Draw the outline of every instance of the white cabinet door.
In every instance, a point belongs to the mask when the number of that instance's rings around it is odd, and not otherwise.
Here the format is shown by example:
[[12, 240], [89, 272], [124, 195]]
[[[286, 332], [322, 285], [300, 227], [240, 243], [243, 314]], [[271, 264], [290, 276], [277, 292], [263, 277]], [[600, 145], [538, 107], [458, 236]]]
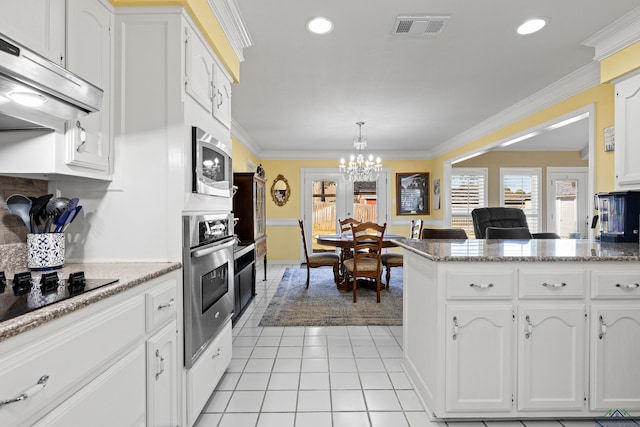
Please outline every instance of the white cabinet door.
[[147, 426], [178, 426], [177, 401], [177, 340], [176, 321], [174, 320], [147, 341]]
[[185, 62], [185, 89], [188, 94], [205, 109], [208, 113], [212, 113], [213, 101], [213, 78], [214, 63], [213, 58], [206, 46], [196, 33], [196, 32], [187, 27], [186, 39]]
[[542, 306], [521, 305], [519, 309], [518, 336], [518, 410], [582, 410], [585, 404], [587, 347], [585, 305], [567, 304], [566, 305]]
[[141, 345], [116, 363], [94, 380], [72, 396], [33, 426], [36, 427], [60, 427], [81, 426], [104, 427], [137, 427], [145, 425], [145, 405], [144, 401], [145, 391], [145, 362], [144, 349]]
[[640, 410], [640, 369], [636, 368], [640, 357], [640, 308], [628, 306], [617, 307], [592, 307], [592, 329], [591, 338], [592, 342], [591, 385], [591, 410], [601, 411], [603, 414], [610, 409]]
[[640, 137], [640, 103], [640, 73], [616, 84], [615, 109], [615, 169], [616, 183], [619, 187], [627, 189], [640, 188], [640, 145], [638, 141]]
[[24, 0], [16, 1], [4, 0], [1, 5], [2, 9], [0, 16], [0, 32], [39, 54], [59, 65], [64, 66], [65, 45], [65, 0]]
[[68, 0], [67, 53], [67, 68], [104, 90], [101, 110], [67, 124], [66, 137], [66, 164], [104, 172], [105, 178], [109, 173], [109, 158], [111, 146], [111, 84], [112, 44], [111, 39], [112, 13], [98, 0]]
[[220, 66], [214, 64], [214, 72], [213, 114], [215, 118], [219, 120], [222, 124], [228, 128], [230, 128], [231, 122], [231, 82]]
[[466, 411], [483, 412], [510, 411], [512, 407], [514, 363], [513, 321], [513, 310], [510, 304], [509, 305], [468, 307], [457, 306], [447, 307], [446, 366], [446, 411]]

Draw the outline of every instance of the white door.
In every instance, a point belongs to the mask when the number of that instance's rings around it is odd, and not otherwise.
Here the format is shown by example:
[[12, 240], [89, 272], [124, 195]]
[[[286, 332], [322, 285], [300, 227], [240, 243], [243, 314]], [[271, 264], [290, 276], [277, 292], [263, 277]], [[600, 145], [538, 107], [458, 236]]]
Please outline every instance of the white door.
[[447, 307], [447, 313], [446, 362], [446, 411], [457, 411], [492, 412], [499, 411], [509, 412], [512, 408], [513, 380], [513, 329], [512, 306]]
[[585, 309], [584, 305], [566, 304], [550, 308], [538, 306], [521, 306], [519, 310], [518, 337], [518, 410], [583, 410], [586, 393], [586, 371], [587, 349]]
[[[318, 234], [333, 234], [338, 233], [338, 220], [353, 217], [359, 220], [366, 221], [370, 220], [382, 224], [387, 222], [389, 206], [388, 199], [389, 171], [383, 171], [375, 183], [358, 183], [348, 182], [337, 169], [301, 169], [301, 198], [302, 202], [301, 211], [309, 252], [327, 250], [333, 250], [329, 247], [320, 248], [316, 245], [314, 236]], [[305, 256], [301, 250], [301, 260]]]
[[593, 358], [591, 366], [591, 410], [603, 412], [616, 408], [635, 411], [640, 410], [640, 371], [636, 366], [640, 356], [640, 308], [629, 306], [610, 307], [592, 307], [592, 333], [591, 337], [593, 348], [592, 352]]
[[557, 168], [549, 167], [547, 171], [547, 219], [546, 223], [548, 232], [554, 232], [565, 238], [569, 238], [578, 233], [583, 239], [588, 236], [588, 227], [590, 219], [587, 209], [587, 196], [588, 174], [587, 168], [578, 167], [574, 168]]

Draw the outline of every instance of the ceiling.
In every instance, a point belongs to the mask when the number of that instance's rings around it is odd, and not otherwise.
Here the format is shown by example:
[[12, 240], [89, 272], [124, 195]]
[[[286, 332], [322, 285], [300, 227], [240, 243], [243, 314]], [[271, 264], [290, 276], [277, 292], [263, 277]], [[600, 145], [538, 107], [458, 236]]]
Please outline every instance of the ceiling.
[[[240, 82], [233, 87], [232, 115], [235, 135], [264, 158], [336, 158], [353, 151], [352, 138], [359, 132], [355, 122], [365, 122], [361, 132], [369, 137], [368, 151], [385, 158], [406, 158], [407, 153], [427, 153], [433, 149], [445, 147], [453, 138], [593, 61], [593, 48], [582, 45], [585, 40], [637, 6], [637, 0], [618, 0], [607, 2], [600, 0], [324, 0], [320, 1], [280, 0], [276, 2], [236, 0], [254, 44], [243, 52], [245, 60], [241, 65]], [[395, 20], [398, 15], [450, 15], [442, 32], [436, 37], [402, 37], [391, 35]], [[319, 15], [328, 16], [336, 26], [331, 33], [319, 36], [306, 32], [307, 19]], [[546, 17], [550, 22], [542, 31], [528, 36], [516, 35], [516, 27], [530, 17]], [[585, 135], [587, 120], [567, 128], [583, 134], [567, 135], [562, 140], [576, 139]], [[549, 146], [559, 148], [557, 141]]]

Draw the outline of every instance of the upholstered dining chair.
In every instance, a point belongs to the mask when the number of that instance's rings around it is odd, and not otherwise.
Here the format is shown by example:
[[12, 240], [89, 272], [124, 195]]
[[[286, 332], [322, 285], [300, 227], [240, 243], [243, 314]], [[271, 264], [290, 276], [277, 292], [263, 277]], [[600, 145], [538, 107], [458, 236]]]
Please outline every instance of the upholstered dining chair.
[[333, 268], [334, 280], [337, 285], [339, 281], [339, 276], [340, 258], [335, 252], [317, 253], [308, 254], [303, 222], [302, 220], [298, 220], [300, 228], [306, 263], [307, 272], [306, 283], [306, 288], [309, 288], [310, 276], [310, 269], [313, 268], [328, 266]]
[[464, 229], [460, 228], [447, 228], [443, 229], [429, 228], [424, 228], [422, 232], [422, 239], [449, 239], [464, 240], [469, 239]]
[[492, 227], [508, 228], [517, 227], [523, 227], [528, 228], [527, 220], [524, 211], [518, 208], [498, 207], [488, 207], [484, 208], [475, 208], [471, 213], [473, 222], [475, 238], [482, 239], [486, 238], [486, 227]]
[[372, 279], [375, 281], [377, 299], [377, 303], [380, 303], [381, 276], [382, 271], [381, 260], [381, 253], [386, 224], [381, 225], [371, 222], [365, 222], [358, 225], [352, 226], [353, 242], [353, 257], [343, 261], [344, 270], [347, 278], [351, 278], [353, 285], [353, 303], [357, 302], [357, 281], [359, 278]]
[[505, 228], [499, 227], [486, 227], [486, 239], [500, 239], [523, 240], [530, 240], [533, 238], [528, 228], [524, 227], [509, 227]]
[[[390, 252], [382, 254], [381, 259], [382, 264], [386, 272], [385, 277], [385, 286], [388, 290], [389, 286], [391, 273], [391, 268], [396, 267], [403, 267], [403, 255], [399, 253]], [[422, 233], [423, 223], [422, 219], [411, 220], [410, 239], [419, 239]]]

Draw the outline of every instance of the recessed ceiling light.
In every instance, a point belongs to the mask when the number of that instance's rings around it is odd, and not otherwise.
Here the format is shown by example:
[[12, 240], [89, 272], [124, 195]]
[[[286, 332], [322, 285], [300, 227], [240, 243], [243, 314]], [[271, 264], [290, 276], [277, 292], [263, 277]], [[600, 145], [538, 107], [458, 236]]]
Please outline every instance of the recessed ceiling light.
[[43, 105], [48, 99], [42, 95], [36, 93], [30, 92], [11, 92], [6, 95], [13, 101], [22, 105], [30, 107], [39, 107]]
[[545, 27], [547, 23], [547, 19], [543, 18], [535, 18], [528, 20], [518, 27], [517, 33], [521, 35], [526, 35], [534, 33], [540, 30]]
[[333, 30], [333, 22], [329, 18], [318, 16], [308, 20], [306, 25], [308, 30], [309, 31], [315, 34], [327, 34]]

